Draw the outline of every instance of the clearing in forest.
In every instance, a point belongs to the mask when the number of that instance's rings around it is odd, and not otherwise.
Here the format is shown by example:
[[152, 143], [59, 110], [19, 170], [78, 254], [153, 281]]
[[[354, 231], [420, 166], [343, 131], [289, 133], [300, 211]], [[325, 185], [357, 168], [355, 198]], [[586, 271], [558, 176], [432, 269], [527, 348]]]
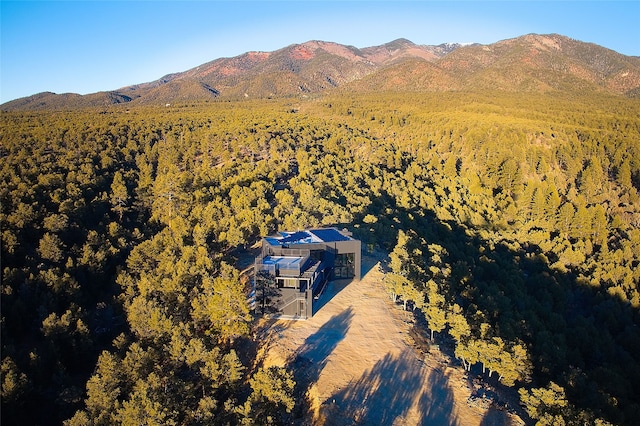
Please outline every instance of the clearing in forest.
[[306, 390], [309, 412], [300, 423], [307, 425], [350, 425], [354, 424], [375, 425], [505, 425], [517, 423], [518, 419], [492, 408], [472, 407], [466, 402], [472, 393], [463, 369], [450, 367], [436, 350], [426, 356], [416, 349], [410, 333], [413, 323], [411, 314], [394, 305], [387, 297], [382, 280], [384, 276], [377, 258], [370, 256], [363, 256], [364, 277], [360, 282], [333, 281], [329, 284], [313, 317], [305, 321], [277, 321], [265, 327], [259, 334], [260, 350], [265, 366], [274, 365], [285, 366], [293, 371], [299, 389]]

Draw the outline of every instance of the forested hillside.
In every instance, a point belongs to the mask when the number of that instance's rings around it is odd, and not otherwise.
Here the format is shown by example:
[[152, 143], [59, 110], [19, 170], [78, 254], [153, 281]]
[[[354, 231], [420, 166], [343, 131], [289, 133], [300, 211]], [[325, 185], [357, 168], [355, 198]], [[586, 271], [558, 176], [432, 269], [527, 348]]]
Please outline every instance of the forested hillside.
[[458, 92], [454, 93], [344, 95], [304, 101], [280, 100], [198, 103], [164, 107], [110, 108], [49, 112], [3, 112], [0, 116], [2, 279], [2, 424], [240, 424], [295, 423], [305, 415], [293, 397], [293, 373], [282, 368], [261, 369], [250, 349], [253, 320], [247, 302], [248, 282], [233, 266], [238, 248], [274, 231], [326, 225], [348, 226], [370, 248], [379, 247], [389, 251], [388, 293], [423, 315], [433, 336], [452, 340], [460, 368], [482, 367], [484, 375], [516, 390], [532, 424], [637, 424], [640, 420], [640, 104], [622, 97]]
[[530, 34], [486, 45], [474, 44], [470, 45], [448, 44], [436, 46], [417, 45], [403, 38], [381, 45], [360, 49], [331, 42], [315, 41], [290, 45], [272, 52], [248, 52], [232, 58], [219, 58], [186, 71], [169, 74], [155, 81], [128, 86], [115, 90], [84, 95], [46, 92], [4, 103], [0, 107], [2, 111], [69, 109], [92, 106], [97, 107], [126, 103], [137, 106], [228, 100], [303, 97], [341, 93], [496, 91], [519, 93], [555, 93], [564, 96], [589, 92], [637, 98], [640, 93], [640, 58], [621, 54], [601, 46], [576, 40], [557, 34]]

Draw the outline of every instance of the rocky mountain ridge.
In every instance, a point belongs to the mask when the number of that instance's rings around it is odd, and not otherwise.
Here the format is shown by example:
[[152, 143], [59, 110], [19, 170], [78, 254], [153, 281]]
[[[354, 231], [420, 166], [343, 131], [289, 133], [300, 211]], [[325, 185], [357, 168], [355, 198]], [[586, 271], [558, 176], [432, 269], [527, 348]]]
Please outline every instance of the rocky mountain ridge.
[[640, 96], [640, 58], [623, 55], [609, 49], [556, 34], [546, 35], [530, 34], [486, 45], [476, 44], [443, 44], [436, 46], [418, 45], [406, 39], [400, 39], [378, 46], [362, 48], [315, 40], [300, 44], [294, 44], [272, 52], [248, 52], [235, 57], [217, 59], [183, 72], [172, 73], [152, 82], [132, 85], [116, 90], [86, 95], [43, 93], [5, 103], [1, 110], [49, 109], [112, 105], [120, 103], [151, 104], [227, 99], [310, 96], [334, 90], [345, 92], [483, 90], [495, 90], [511, 92], [593, 92], [635, 97]]

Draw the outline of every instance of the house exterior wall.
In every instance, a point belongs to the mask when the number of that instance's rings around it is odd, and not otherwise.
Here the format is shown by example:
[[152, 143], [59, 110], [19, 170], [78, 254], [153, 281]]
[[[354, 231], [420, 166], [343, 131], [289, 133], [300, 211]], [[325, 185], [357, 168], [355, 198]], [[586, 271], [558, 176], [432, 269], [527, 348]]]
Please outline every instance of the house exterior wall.
[[[283, 317], [296, 318], [310, 318], [313, 314], [314, 295], [321, 289], [321, 285], [327, 280], [333, 278], [351, 278], [355, 281], [361, 280], [361, 242], [350, 237], [350, 234], [344, 233], [332, 228], [322, 228], [314, 231], [324, 237], [335, 237], [336, 241], [325, 241], [313, 234], [314, 230], [298, 231], [293, 239], [273, 237], [267, 237], [262, 240], [262, 255], [255, 260], [255, 273], [266, 271], [274, 276], [275, 290], [279, 293], [279, 297], [274, 301], [277, 309]], [[284, 261], [281, 266], [274, 258], [293, 258], [297, 257], [301, 259], [300, 263]], [[300, 285], [300, 280], [308, 280], [308, 286]], [[302, 242], [295, 239], [299, 233], [304, 238]], [[292, 267], [298, 263], [300, 267]], [[341, 264], [336, 266], [336, 261]]]
[[282, 290], [279, 309], [283, 317], [290, 318], [298, 318], [305, 319], [310, 318], [313, 314], [313, 298], [311, 289], [303, 292], [298, 291], [295, 289], [280, 289]]
[[361, 242], [358, 240], [351, 240], [349, 241], [343, 241], [335, 242], [334, 245], [335, 254], [354, 254], [354, 280], [359, 281], [361, 280]]

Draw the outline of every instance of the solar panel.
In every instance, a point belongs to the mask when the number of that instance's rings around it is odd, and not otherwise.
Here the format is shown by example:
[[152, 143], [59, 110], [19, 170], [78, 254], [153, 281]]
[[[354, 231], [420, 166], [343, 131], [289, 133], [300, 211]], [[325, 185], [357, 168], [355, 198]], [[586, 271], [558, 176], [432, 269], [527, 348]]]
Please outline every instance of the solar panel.
[[347, 241], [351, 240], [351, 238], [342, 234], [335, 229], [331, 228], [325, 228], [321, 229], [316, 229], [308, 231], [313, 234], [317, 237], [324, 242], [330, 242]]

